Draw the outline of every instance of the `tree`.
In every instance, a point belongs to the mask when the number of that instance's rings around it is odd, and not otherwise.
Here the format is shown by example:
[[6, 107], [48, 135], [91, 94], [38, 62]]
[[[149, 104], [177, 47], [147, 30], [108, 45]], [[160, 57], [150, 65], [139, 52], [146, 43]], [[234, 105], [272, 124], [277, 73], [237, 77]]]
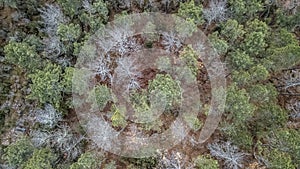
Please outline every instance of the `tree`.
[[208, 155], [199, 155], [195, 160], [194, 162], [197, 169], [219, 169], [219, 165], [217, 160], [215, 160]]
[[52, 169], [54, 165], [54, 163], [57, 157], [52, 152], [49, 148], [45, 148], [41, 149], [36, 149], [33, 153], [32, 157], [26, 162], [24, 169]]
[[172, 79], [172, 78], [169, 74], [165, 75], [161, 74], [157, 74], [155, 78], [149, 82], [149, 86], [148, 87], [149, 92], [155, 94], [157, 93], [163, 96], [164, 97], [166, 105], [166, 110], [169, 110], [177, 106], [180, 104], [181, 96], [181, 90], [180, 85], [178, 81]]
[[183, 3], [180, 3], [180, 6], [178, 11], [178, 15], [186, 19], [188, 18], [192, 19], [195, 23], [196, 25], [200, 25], [204, 23], [204, 21], [202, 17], [202, 5], [195, 5], [194, 0], [191, 0], [191, 1]]
[[8, 163], [10, 165], [16, 167], [21, 167], [31, 156], [34, 151], [34, 147], [31, 143], [27, 138], [21, 138], [21, 139], [12, 144], [9, 145], [5, 150], [4, 158]]
[[77, 15], [79, 11], [79, 9], [82, 5], [82, 2], [79, 0], [59, 0], [57, 1], [60, 6], [63, 10], [64, 13], [68, 16], [72, 18], [73, 17]]
[[215, 33], [210, 34], [208, 38], [209, 38], [210, 42], [215, 49], [219, 55], [224, 55], [226, 54], [228, 49], [229, 49], [229, 46], [227, 42], [221, 38], [219, 36], [218, 32], [213, 32]]
[[40, 67], [41, 65], [39, 62], [39, 57], [35, 50], [35, 48], [34, 46], [30, 46], [28, 43], [24, 42], [16, 42], [10, 41], [4, 48], [5, 57], [6, 61], [12, 64], [14, 64], [22, 68], [26, 69], [31, 72]]
[[112, 126], [117, 127], [125, 127], [127, 124], [127, 122], [125, 118], [125, 108], [120, 106], [118, 107], [115, 105], [114, 104], [112, 109], [113, 115], [111, 116]]
[[108, 14], [109, 12], [108, 8], [107, 3], [102, 0], [97, 0], [92, 3], [88, 0], [85, 0], [81, 3], [83, 3], [83, 7], [84, 9], [80, 15], [79, 16], [80, 21], [90, 28], [89, 32], [94, 33], [103, 26], [103, 24], [107, 22], [108, 18]]
[[75, 41], [80, 37], [81, 31], [80, 25], [72, 23], [68, 24], [59, 24], [59, 25], [57, 29], [57, 36], [58, 34], [60, 38], [62, 40], [60, 41], [67, 42], [73, 42]]
[[209, 26], [213, 21], [216, 22], [220, 22], [226, 20], [226, 14], [227, 10], [226, 6], [227, 0], [213, 0], [209, 2], [208, 8], [203, 9], [203, 16], [207, 21]]
[[50, 38], [54, 35], [56, 34], [57, 28], [60, 24], [65, 23], [67, 20], [64, 15], [59, 6], [55, 4], [46, 4], [44, 8], [39, 9], [39, 11], [41, 14], [42, 22], [44, 26], [44, 32], [46, 32]]
[[249, 94], [251, 102], [255, 103], [259, 105], [272, 103], [276, 103], [278, 94], [276, 88], [271, 84], [261, 85], [263, 84], [256, 84], [254, 85], [249, 87], [247, 90]]
[[238, 20], [239, 21], [244, 21], [246, 20], [254, 17], [257, 12], [263, 11], [263, 5], [262, 1], [258, 0], [228, 0], [229, 7], [229, 11], [232, 11], [232, 17]]
[[112, 98], [110, 89], [105, 85], [96, 85], [90, 92], [88, 98], [88, 100], [92, 102], [92, 109], [94, 110], [98, 110], [102, 111], [105, 107], [108, 102], [113, 100], [112, 99]]
[[198, 61], [199, 56], [198, 58], [198, 56], [191, 46], [188, 46], [184, 48], [183, 51], [180, 52], [179, 57], [183, 59], [183, 60], [192, 72], [194, 76], [197, 76], [199, 70], [202, 66], [203, 65], [199, 62]]
[[247, 93], [245, 89], [237, 89], [239, 88], [235, 85], [233, 85], [229, 87], [227, 91], [226, 106], [225, 111], [230, 112], [229, 116], [226, 118], [233, 120], [235, 124], [240, 123], [240, 124], [244, 124], [246, 121], [247, 120], [252, 117], [255, 109], [255, 107], [254, 105], [250, 103], [250, 97], [248, 93]]
[[288, 117], [287, 112], [277, 104], [275, 103], [269, 103], [265, 105], [261, 105], [260, 108], [259, 106], [255, 113], [255, 121], [251, 124], [255, 126], [255, 128], [253, 126], [253, 129], [255, 129], [257, 133], [258, 134], [264, 134], [265, 131], [271, 131], [279, 127], [285, 126], [283, 125], [286, 124]]
[[78, 160], [70, 166], [70, 169], [96, 169], [97, 167], [97, 161], [95, 155], [91, 154], [93, 153], [85, 152], [87, 153], [82, 154]]
[[49, 63], [48, 63], [46, 67], [42, 70], [38, 70], [34, 73], [29, 75], [30, 78], [32, 82], [31, 86], [30, 84], [31, 92], [28, 98], [36, 99], [41, 103], [43, 104], [48, 103], [52, 104], [56, 109], [60, 108], [60, 102], [62, 98], [61, 91], [62, 91], [62, 87], [60, 83], [61, 76], [62, 70], [60, 66]]
[[237, 51], [230, 52], [228, 56], [228, 61], [230, 65], [230, 67], [234, 70], [247, 70], [254, 65], [254, 63], [253, 58], [252, 58], [243, 51], [239, 50], [235, 50]]
[[[268, 141], [270, 146], [273, 147], [287, 155], [289, 155], [292, 160], [293, 164], [295, 164], [298, 168], [300, 164], [300, 144], [298, 140], [300, 139], [300, 133], [298, 130], [292, 129], [288, 129], [282, 128], [271, 132], [270, 132], [267, 138]], [[284, 164], [286, 163], [281, 163]]]
[[232, 19], [228, 19], [226, 22], [221, 24], [221, 30], [220, 35], [231, 44], [232, 44], [237, 41], [238, 42], [242, 40], [245, 33], [244, 28], [244, 26], [239, 24], [237, 20]]
[[259, 54], [260, 56], [267, 46], [267, 44], [266, 40], [270, 33], [270, 29], [266, 23], [257, 19], [254, 19], [256, 20], [246, 22], [246, 29], [245, 29], [247, 33], [245, 35], [244, 44], [243, 42], [242, 47], [247, 53], [248, 54], [253, 57], [257, 57]]
[[289, 154], [282, 152], [277, 149], [272, 149], [274, 150], [269, 151], [266, 156], [267, 156], [267, 165], [269, 168], [276, 169], [283, 169], [281, 168], [290, 169], [295, 169], [296, 167], [293, 163]]
[[243, 168], [243, 162], [246, 155], [245, 153], [239, 152], [239, 150], [236, 146], [229, 142], [223, 142], [219, 143], [212, 143], [207, 146], [210, 151], [210, 154], [213, 156], [225, 161], [225, 163], [224, 163], [227, 168], [237, 169], [239, 168]]

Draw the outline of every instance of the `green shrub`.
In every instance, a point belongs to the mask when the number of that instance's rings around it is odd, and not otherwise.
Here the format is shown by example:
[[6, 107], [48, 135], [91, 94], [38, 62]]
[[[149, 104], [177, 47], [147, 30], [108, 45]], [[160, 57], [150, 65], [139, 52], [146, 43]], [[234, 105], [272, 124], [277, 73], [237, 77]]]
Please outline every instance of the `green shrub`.
[[195, 160], [194, 162], [196, 166], [197, 169], [219, 169], [219, 165], [217, 160], [215, 160], [208, 155], [199, 155]]
[[178, 81], [174, 80], [173, 80], [171, 76], [167, 74], [165, 75], [161, 74], [157, 74], [155, 78], [151, 81], [149, 82], [149, 86], [148, 88], [150, 93], [153, 92], [157, 92], [164, 97], [165, 97], [166, 105], [166, 109], [169, 110], [173, 107], [171, 106], [177, 106], [180, 104], [181, 96], [181, 89]]
[[5, 151], [4, 158], [8, 163], [10, 165], [16, 167], [20, 167], [31, 157], [33, 152], [34, 152], [34, 147], [30, 141], [27, 138], [23, 138], [10, 145], [3, 151]]
[[186, 19], [188, 18], [193, 20], [197, 25], [200, 25], [204, 23], [204, 20], [202, 16], [202, 5], [195, 5], [194, 0], [190, 0], [192, 1], [181, 3], [180, 2], [180, 6], [178, 11], [178, 15]]
[[28, 70], [32, 72], [33, 71], [37, 68], [41, 66], [40, 62], [39, 61], [39, 57], [35, 50], [35, 46], [31, 46], [27, 43], [23, 42], [14, 42], [10, 41], [4, 48], [5, 58], [8, 63], [14, 64], [20, 67]]
[[52, 169], [53, 167], [54, 161], [55, 161], [57, 157], [53, 154], [49, 148], [44, 148], [42, 149], [36, 150], [34, 151], [32, 156], [26, 163], [24, 169]]

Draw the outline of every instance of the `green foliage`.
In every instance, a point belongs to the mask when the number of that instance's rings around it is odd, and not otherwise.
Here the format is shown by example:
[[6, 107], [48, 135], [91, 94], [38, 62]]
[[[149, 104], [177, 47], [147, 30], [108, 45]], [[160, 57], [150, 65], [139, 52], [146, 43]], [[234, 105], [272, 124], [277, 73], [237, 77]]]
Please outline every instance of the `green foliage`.
[[283, 47], [272, 49], [271, 49], [267, 52], [270, 53], [267, 57], [265, 61], [264, 65], [271, 70], [277, 72], [283, 69], [287, 69], [300, 63], [300, 45], [290, 44], [288, 45]]
[[198, 61], [198, 56], [191, 46], [188, 46], [187, 48], [186, 46], [180, 54], [179, 57], [183, 59], [183, 60], [192, 72], [194, 76], [196, 76], [199, 70], [199, 66], [200, 68]]
[[81, 30], [80, 25], [72, 23], [71, 23], [67, 25], [65, 24], [61, 24], [58, 26], [57, 33], [59, 36], [61, 40], [62, 41], [69, 42], [73, 42], [77, 40], [80, 36], [81, 34]]
[[251, 77], [248, 71], [242, 71], [244, 70], [238, 71], [234, 70], [233, 72], [232, 70], [232, 76], [231, 74], [232, 78], [233, 82], [234, 82], [239, 86], [244, 86], [248, 85], [251, 79]]
[[185, 37], [183, 38], [190, 37], [191, 37], [194, 32], [196, 32], [197, 28], [197, 27], [192, 19], [188, 18], [184, 21], [181, 20], [183, 19], [180, 19], [176, 18], [175, 24], [176, 24], [175, 28], [177, 33], [178, 33], [179, 37]]
[[166, 103], [166, 109], [168, 109], [168, 110], [172, 108], [172, 106], [176, 106], [180, 103], [181, 97], [181, 92], [182, 92], [178, 81], [172, 79], [172, 77], [168, 74], [165, 75], [161, 74], [157, 74], [155, 78], [149, 82], [149, 84], [148, 88], [150, 93], [153, 92], [157, 92], [162, 95], [165, 99]]
[[228, 117], [228, 118], [233, 119], [235, 124], [239, 123], [243, 123], [248, 119], [253, 116], [253, 113], [255, 109], [254, 104], [253, 106], [250, 102], [250, 97], [248, 93], [247, 93], [245, 89], [238, 89], [236, 85], [231, 85], [228, 89], [227, 91], [226, 106], [225, 110], [231, 114]]
[[267, 69], [263, 66], [259, 64], [257, 65], [256, 65], [251, 68], [250, 68], [249, 72], [251, 76], [251, 81], [252, 83], [255, 82], [263, 81], [268, 79], [269, 75], [269, 73]]
[[82, 22], [89, 27], [90, 31], [93, 33], [99, 29], [104, 26], [103, 23], [106, 23], [108, 19], [108, 15], [109, 11], [107, 5], [107, 3], [102, 0], [96, 0], [94, 3], [90, 4], [89, 8], [85, 7], [87, 8], [80, 14], [79, 18], [81, 22]]
[[74, 69], [73, 67], [66, 67], [64, 71], [63, 78], [61, 84], [63, 87], [63, 91], [66, 93], [71, 93], [72, 91], [72, 84]]
[[97, 162], [95, 156], [92, 154], [87, 152], [87, 153], [82, 154], [78, 160], [77, 162], [73, 163], [70, 167], [70, 169], [96, 169], [97, 167]]
[[221, 33], [220, 33], [223, 38], [231, 43], [242, 40], [244, 33], [245, 35], [244, 26], [239, 24], [238, 21], [237, 21], [233, 19], [230, 19], [225, 22], [227, 23], [222, 24], [221, 29]]
[[286, 29], [283, 28], [276, 31], [274, 31], [269, 39], [270, 43], [270, 48], [279, 48], [284, 47], [290, 45], [298, 45], [298, 41], [296, 35], [290, 32]]
[[192, 115], [184, 115], [184, 119], [188, 126], [195, 131], [199, 130], [203, 125], [203, 124], [196, 116]]
[[251, 98], [251, 102], [258, 104], [258, 105], [263, 104], [267, 104], [271, 102], [273, 102], [274, 103], [277, 99], [278, 94], [276, 88], [271, 84], [264, 85], [262, 84], [256, 84], [248, 88], [247, 90]]
[[219, 55], [224, 55], [226, 54], [228, 49], [229, 49], [229, 46], [227, 42], [221, 38], [219, 37], [217, 32], [215, 32], [209, 35], [209, 39], [213, 47], [215, 48]]
[[247, 70], [252, 66], [254, 65], [254, 62], [252, 58], [244, 52], [240, 51], [241, 50], [237, 50], [235, 51], [230, 53], [228, 57], [228, 62], [229, 60], [230, 67], [236, 70]]
[[15, 167], [19, 167], [23, 165], [31, 156], [34, 150], [34, 147], [30, 141], [26, 138], [23, 138], [10, 145], [5, 149], [4, 159], [8, 162], [8, 164]]
[[111, 162], [105, 165], [104, 168], [105, 169], [117, 169], [116, 164], [116, 162], [115, 161], [111, 161]]
[[125, 159], [128, 160], [131, 164], [138, 169], [155, 168], [157, 164], [158, 160], [156, 156], [150, 156], [152, 157], [136, 158], [129, 158]]
[[253, 123], [255, 126], [258, 133], [266, 131], [271, 131], [279, 127], [281, 127], [285, 124], [286, 124], [288, 117], [287, 112], [278, 105], [279, 104], [273, 103], [269, 103], [269, 104], [259, 106], [255, 113], [255, 124]]
[[300, 12], [298, 9], [295, 14], [291, 15], [286, 14], [282, 9], [278, 9], [275, 11], [276, 15], [276, 24], [280, 26], [278, 27], [283, 27], [288, 29], [289, 30], [293, 29], [294, 28], [298, 25], [299, 25], [300, 16]]
[[246, 35], [243, 46], [243, 49], [251, 56], [256, 56], [265, 50], [265, 49], [267, 45], [264, 38], [265, 38], [265, 35], [261, 32], [252, 32], [248, 34], [246, 34]]
[[275, 169], [295, 169], [296, 167], [292, 162], [290, 155], [286, 153], [282, 152], [277, 149], [274, 149], [269, 152], [268, 153], [267, 157], [269, 165], [270, 168]]
[[33, 99], [37, 99], [40, 103], [44, 104], [45, 103], [49, 103], [55, 106], [55, 108], [59, 108], [60, 106], [60, 102], [62, 99], [61, 93], [62, 89], [60, 82], [62, 71], [61, 67], [60, 66], [49, 63], [48, 63], [46, 67], [42, 70], [38, 70], [34, 73], [29, 75], [30, 78], [32, 82], [31, 86], [30, 84], [31, 92], [29, 98]]
[[245, 35], [244, 44], [242, 44], [243, 49], [251, 56], [256, 56], [260, 54], [264, 51], [267, 46], [267, 44], [266, 40], [270, 33], [269, 32], [270, 30], [267, 24], [264, 22], [257, 19], [255, 19], [255, 20], [247, 22], [246, 25], [246, 31], [247, 33]]
[[181, 3], [180, 2], [180, 6], [178, 11], [178, 15], [186, 19], [188, 18], [193, 20], [196, 23], [194, 24], [200, 25], [204, 23], [204, 19], [202, 17], [202, 10], [203, 8], [201, 4], [199, 5], [195, 5], [194, 0], [190, 0], [192, 1]]
[[125, 117], [125, 108], [123, 107], [119, 107], [121, 106], [117, 107], [116, 105], [113, 105], [112, 110], [113, 108], [113, 114], [111, 118], [112, 124], [112, 126], [117, 127], [125, 127], [127, 124]]
[[261, 0], [228, 0], [229, 7], [229, 11], [232, 11], [232, 17], [233, 17], [239, 21], [244, 21], [249, 18], [251, 18], [258, 12], [262, 11], [263, 9], [263, 2], [262, 4]]
[[291, 129], [280, 129], [278, 130], [274, 130], [276, 131], [271, 133], [274, 134], [268, 137], [271, 139], [269, 139], [271, 146], [275, 147], [280, 150], [282, 150], [290, 155], [294, 164], [299, 164], [295, 166], [299, 167], [300, 165], [300, 141], [299, 143], [300, 137], [300, 132], [299, 130]]
[[35, 50], [35, 46], [31, 46], [27, 43], [23, 42], [16, 42], [10, 41], [4, 48], [5, 58], [9, 63], [14, 64], [22, 68], [32, 71], [39, 67], [41, 65], [39, 62], [39, 57]]
[[88, 99], [89, 100], [93, 103], [92, 105], [92, 109], [94, 110], [98, 110], [102, 111], [105, 107], [107, 103], [111, 100], [112, 100], [112, 98], [110, 90], [106, 85], [98, 85], [94, 87], [93, 90], [90, 91]]
[[72, 18], [77, 15], [80, 7], [81, 7], [82, 3], [81, 2], [83, 1], [79, 0], [57, 0], [58, 3], [63, 10], [64, 13], [70, 17], [72, 17]]
[[55, 161], [57, 157], [53, 154], [49, 148], [43, 148], [38, 150], [38, 149], [34, 151], [32, 156], [26, 163], [24, 169], [52, 169], [53, 167], [54, 161]]
[[247, 123], [231, 124], [225, 123], [223, 129], [224, 134], [230, 139], [230, 141], [241, 148], [248, 150], [251, 150], [253, 143], [253, 138], [252, 134], [248, 129]]
[[196, 166], [197, 169], [219, 169], [219, 165], [217, 160], [215, 160], [208, 155], [204, 156], [205, 155], [199, 155], [195, 160], [194, 162]]

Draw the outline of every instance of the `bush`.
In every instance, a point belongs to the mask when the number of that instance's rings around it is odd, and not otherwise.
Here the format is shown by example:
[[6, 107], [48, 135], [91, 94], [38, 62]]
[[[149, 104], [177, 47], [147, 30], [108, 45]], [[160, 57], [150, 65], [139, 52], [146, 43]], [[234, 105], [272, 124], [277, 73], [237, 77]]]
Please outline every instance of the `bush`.
[[36, 150], [34, 151], [32, 156], [26, 163], [24, 169], [52, 169], [54, 164], [55, 159], [56, 161], [56, 156], [53, 154], [49, 148], [44, 148], [42, 149]]
[[178, 11], [178, 15], [186, 19], [189, 18], [193, 20], [197, 25], [200, 25], [204, 23], [204, 19], [202, 17], [202, 5], [195, 5], [194, 0], [191, 0], [191, 1], [183, 3], [180, 3], [180, 6]]
[[219, 165], [217, 160], [212, 159], [209, 155], [199, 155], [194, 162], [196, 166], [197, 169], [219, 169]]
[[95, 156], [92, 154], [87, 152], [87, 153], [82, 154], [78, 160], [70, 166], [70, 169], [96, 169], [97, 167], [97, 162]]
[[88, 99], [90, 101], [94, 104], [92, 104], [92, 109], [94, 110], [98, 110], [102, 111], [105, 107], [107, 103], [111, 100], [112, 100], [112, 98], [110, 90], [106, 85], [97, 85], [90, 91]]
[[166, 105], [166, 109], [169, 110], [175, 107], [171, 107], [173, 106], [177, 106], [180, 104], [181, 96], [181, 92], [182, 92], [178, 81], [174, 80], [173, 80], [171, 76], [167, 74], [168, 75], [157, 74], [155, 78], [151, 81], [149, 82], [149, 86], [148, 88], [150, 93], [152, 92], [156, 93], [157, 92], [164, 97], [165, 97]]
[[21, 167], [31, 156], [34, 150], [34, 146], [31, 143], [27, 138], [23, 138], [10, 145], [5, 149], [4, 159], [8, 162], [8, 164], [14, 167]]
[[39, 62], [39, 57], [35, 50], [35, 47], [28, 44], [24, 42], [16, 42], [10, 41], [4, 48], [5, 58], [8, 63], [14, 64], [20, 67], [28, 70], [32, 72], [37, 68], [41, 66], [41, 65]]
[[43, 70], [37, 70], [35, 74], [30, 74], [29, 76], [32, 82], [31, 86], [30, 84], [31, 92], [28, 98], [36, 99], [41, 103], [43, 104], [48, 103], [52, 104], [56, 109], [60, 108], [60, 102], [62, 99], [61, 90], [62, 92], [62, 87], [60, 83], [61, 75], [62, 71], [60, 66], [49, 63]]

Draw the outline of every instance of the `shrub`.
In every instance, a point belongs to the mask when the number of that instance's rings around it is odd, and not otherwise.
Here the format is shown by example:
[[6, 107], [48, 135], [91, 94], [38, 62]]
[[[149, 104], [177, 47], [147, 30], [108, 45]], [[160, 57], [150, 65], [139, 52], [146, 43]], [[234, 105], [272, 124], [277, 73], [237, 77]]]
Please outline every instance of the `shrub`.
[[97, 85], [90, 91], [88, 99], [89, 100], [92, 102], [92, 109], [94, 110], [98, 110], [102, 111], [105, 107], [107, 103], [111, 100], [112, 100], [112, 98], [110, 90], [106, 85]]
[[177, 106], [180, 104], [181, 96], [181, 92], [182, 92], [178, 81], [171, 79], [173, 78], [169, 75], [157, 74], [155, 78], [151, 81], [150, 80], [148, 89], [150, 93], [152, 92], [157, 93], [161, 95], [165, 98], [166, 104], [166, 109], [169, 110], [173, 108], [172, 106]]
[[50, 63], [42, 70], [37, 70], [36, 73], [30, 74], [29, 76], [32, 82], [31, 86], [30, 84], [31, 92], [28, 98], [36, 99], [41, 103], [43, 104], [48, 103], [52, 104], [56, 108], [60, 108], [60, 102], [62, 98], [61, 91], [62, 91], [62, 87], [60, 83], [61, 75], [62, 72], [61, 67]]
[[194, 162], [197, 169], [219, 169], [219, 165], [217, 160], [212, 159], [209, 155], [199, 155], [195, 160]]
[[28, 44], [24, 42], [16, 42], [10, 41], [4, 48], [5, 57], [6, 61], [12, 64], [14, 64], [20, 67], [32, 72], [41, 65], [39, 62], [39, 57], [35, 50], [35, 47]]
[[180, 3], [180, 6], [178, 11], [178, 15], [186, 19], [189, 18], [193, 20], [197, 25], [200, 25], [204, 23], [204, 21], [202, 17], [202, 5], [195, 5], [194, 0], [191, 0], [191, 1], [183, 3]]
[[45, 169], [43, 168], [52, 169], [53, 167], [55, 159], [56, 161], [56, 156], [53, 154], [49, 148], [43, 148], [38, 150], [38, 149], [34, 151], [32, 156], [26, 163], [24, 169]]
[[8, 164], [15, 167], [19, 167], [23, 165], [31, 156], [34, 150], [34, 146], [31, 143], [27, 138], [23, 138], [10, 145], [5, 149], [4, 159], [8, 162]]
[[97, 167], [97, 162], [95, 157], [96, 156], [91, 153], [87, 152], [83, 154], [82, 154], [78, 160], [70, 166], [70, 169], [96, 169]]

